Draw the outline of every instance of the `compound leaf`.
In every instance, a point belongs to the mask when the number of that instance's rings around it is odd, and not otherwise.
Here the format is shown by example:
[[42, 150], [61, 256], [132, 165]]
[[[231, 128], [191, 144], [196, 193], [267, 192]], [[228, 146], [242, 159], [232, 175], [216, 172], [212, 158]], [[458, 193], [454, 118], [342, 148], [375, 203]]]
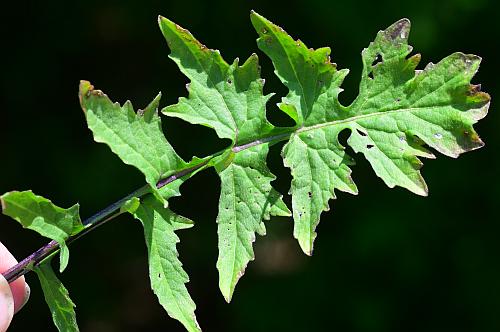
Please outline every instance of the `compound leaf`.
[[5, 194], [0, 197], [3, 214], [7, 215], [19, 222], [23, 227], [37, 232], [41, 235], [58, 242], [60, 249], [60, 269], [61, 273], [66, 267], [69, 259], [69, 251], [65, 242], [67, 238], [79, 232], [84, 228], [79, 215], [79, 205], [77, 204], [67, 209], [61, 208], [55, 205], [49, 200], [40, 196], [36, 195], [31, 191], [14, 191]]
[[59, 331], [64, 332], [77, 332], [79, 329], [76, 320], [76, 315], [74, 309], [75, 305], [69, 297], [68, 291], [57, 277], [51, 267], [50, 259], [35, 267], [34, 269], [39, 279], [44, 294], [45, 300], [48, 305], [52, 315], [53, 321]]
[[311, 254], [321, 212], [328, 209], [328, 200], [335, 198], [334, 189], [354, 193], [358, 192], [350, 176], [352, 161], [338, 140], [339, 133], [345, 129], [350, 131], [348, 143], [355, 151], [364, 154], [376, 173], [389, 187], [400, 186], [420, 195], [427, 195], [427, 187], [419, 171], [422, 165], [418, 157], [435, 157], [423, 145], [425, 144], [446, 155], [454, 157], [483, 145], [472, 125], [486, 115], [490, 99], [489, 95], [480, 91], [480, 87], [471, 85], [470, 81], [479, 67], [480, 57], [455, 52], [435, 65], [430, 64], [422, 71], [415, 70], [420, 60], [420, 55], [409, 56], [411, 49], [407, 42], [411, 23], [404, 18], [379, 33], [374, 41], [362, 53], [363, 69], [358, 98], [347, 108], [339, 103], [338, 95], [342, 90], [340, 86], [348, 71], [337, 69], [335, 64], [330, 62], [330, 48], [309, 49], [299, 40], [295, 40], [282, 29], [253, 11], [250, 19], [259, 35], [258, 47], [271, 58], [277, 75], [290, 91], [280, 107], [295, 117], [298, 127], [283, 150], [284, 164], [291, 169], [293, 177], [291, 190], [294, 222], [294, 234], [305, 253]]
[[[263, 96], [263, 81], [260, 77], [260, 70], [257, 57], [254, 53], [242, 66], [238, 66], [238, 58], [230, 65], [225, 62], [218, 51], [209, 49], [194, 38], [189, 32], [167, 19], [160, 17], [159, 24], [171, 51], [170, 57], [176, 62], [182, 72], [191, 80], [188, 98], [180, 98], [177, 104], [166, 107], [162, 112], [167, 115], [177, 117], [194, 124], [200, 124], [213, 128], [219, 137], [231, 139], [232, 143], [232, 151], [216, 165], [221, 181], [221, 192], [218, 217], [219, 255], [217, 265], [219, 272], [219, 286], [226, 300], [230, 301], [237, 281], [244, 272], [245, 267], [254, 256], [252, 245], [255, 239], [255, 232], [265, 235], [265, 227], [262, 220], [268, 219], [270, 214], [285, 215], [289, 213], [279, 194], [272, 188], [271, 183], [274, 177], [267, 168], [266, 161], [268, 146], [264, 139], [273, 136], [283, 134], [286, 130], [274, 127], [266, 118], [265, 106], [270, 96]], [[247, 148], [246, 144], [257, 140], [264, 140], [259, 147]]]

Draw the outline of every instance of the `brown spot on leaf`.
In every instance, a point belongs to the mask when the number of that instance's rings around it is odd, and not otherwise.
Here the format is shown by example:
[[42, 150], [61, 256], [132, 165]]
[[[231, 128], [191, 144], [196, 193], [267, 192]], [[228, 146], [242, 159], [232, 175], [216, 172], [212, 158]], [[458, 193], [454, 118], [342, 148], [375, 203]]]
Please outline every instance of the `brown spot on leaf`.
[[481, 84], [474, 85], [470, 84], [472, 85], [469, 85], [469, 88], [467, 92], [467, 95], [472, 96], [480, 92], [481, 90]]
[[386, 36], [392, 40], [401, 39], [406, 39], [408, 35], [410, 28], [410, 21], [407, 19], [401, 19], [386, 30]]
[[473, 101], [482, 102], [486, 102], [490, 101], [491, 98], [489, 94], [481, 91], [481, 84], [475, 85], [470, 84], [466, 93], [466, 95], [472, 99]]

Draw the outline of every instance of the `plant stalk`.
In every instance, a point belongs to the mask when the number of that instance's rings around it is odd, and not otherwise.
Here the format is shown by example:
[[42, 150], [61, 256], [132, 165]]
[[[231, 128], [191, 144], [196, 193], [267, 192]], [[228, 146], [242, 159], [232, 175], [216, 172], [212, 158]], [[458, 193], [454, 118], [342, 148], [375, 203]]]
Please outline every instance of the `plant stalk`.
[[[79, 233], [69, 237], [65, 242], [69, 244], [121, 214], [120, 209], [128, 200], [135, 197], [139, 198], [150, 192], [150, 185], [145, 185], [138, 189], [83, 221], [85, 228]], [[3, 277], [10, 283], [32, 270], [50, 256], [61, 250], [57, 241], [51, 241], [44, 246], [40, 248], [6, 271], [2, 273]], [[232, 151], [236, 153], [254, 146], [266, 143], [275, 143], [287, 139], [291, 133], [282, 133], [277, 135], [271, 136], [248, 143], [233, 147]], [[156, 188], [159, 189], [168, 184], [174, 181], [192, 173], [197, 170], [207, 165], [210, 159], [194, 166], [180, 171], [164, 179], [162, 179], [157, 183]], [[222, 154], [221, 152], [212, 155], [212, 157]]]

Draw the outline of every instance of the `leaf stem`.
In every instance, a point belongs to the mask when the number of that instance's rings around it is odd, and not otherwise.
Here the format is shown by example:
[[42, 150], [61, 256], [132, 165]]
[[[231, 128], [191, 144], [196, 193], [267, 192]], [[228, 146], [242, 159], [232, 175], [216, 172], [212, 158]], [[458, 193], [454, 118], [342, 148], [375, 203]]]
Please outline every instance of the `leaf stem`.
[[[67, 245], [71, 243], [121, 214], [120, 208], [129, 200], [135, 197], [139, 198], [150, 192], [150, 185], [145, 185], [138, 189], [83, 221], [85, 228], [78, 233], [69, 237], [66, 241]], [[52, 255], [58, 252], [60, 248], [57, 241], [51, 241], [44, 246], [40, 248], [6, 271], [1, 275], [10, 283], [27, 273], [40, 264], [46, 259]], [[232, 147], [232, 151], [236, 153], [255, 146], [266, 143], [275, 143], [284, 140], [290, 136], [292, 132], [286, 132], [256, 140], [252, 142]], [[211, 158], [206, 158], [204, 161], [191, 167], [180, 171], [166, 178], [159, 181], [156, 186], [159, 189], [170, 183], [191, 173], [207, 165]], [[222, 154], [219, 152], [209, 157], [213, 157]]]
[[[132, 193], [105, 208], [84, 221], [85, 228], [80, 232], [68, 238], [66, 242], [68, 244], [72, 242], [93, 230], [108, 221], [111, 220], [120, 214], [120, 212], [116, 213], [125, 202], [134, 197], [140, 197], [149, 192], [149, 186], [145, 185]], [[33, 267], [39, 265], [44, 260], [60, 249], [57, 241], [51, 241], [37, 250], [17, 264], [2, 274], [9, 284], [33, 269]]]

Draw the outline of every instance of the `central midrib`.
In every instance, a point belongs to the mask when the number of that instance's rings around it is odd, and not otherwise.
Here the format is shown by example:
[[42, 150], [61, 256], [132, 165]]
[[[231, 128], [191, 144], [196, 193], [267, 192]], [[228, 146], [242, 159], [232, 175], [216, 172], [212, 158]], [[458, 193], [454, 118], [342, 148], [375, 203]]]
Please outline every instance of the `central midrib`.
[[245, 144], [233, 147], [232, 149], [235, 154], [249, 148], [262, 144], [266, 143], [283, 141], [289, 138], [292, 134], [305, 132], [323, 128], [333, 126], [354, 122], [365, 119], [393, 114], [409, 112], [432, 109], [436, 106], [427, 106], [429, 107], [408, 108], [378, 112], [366, 114], [355, 116], [345, 119], [326, 122], [310, 126], [305, 127], [301, 127], [298, 129], [293, 129], [289, 132], [282, 133], [282, 134], [265, 137], [256, 140]]

